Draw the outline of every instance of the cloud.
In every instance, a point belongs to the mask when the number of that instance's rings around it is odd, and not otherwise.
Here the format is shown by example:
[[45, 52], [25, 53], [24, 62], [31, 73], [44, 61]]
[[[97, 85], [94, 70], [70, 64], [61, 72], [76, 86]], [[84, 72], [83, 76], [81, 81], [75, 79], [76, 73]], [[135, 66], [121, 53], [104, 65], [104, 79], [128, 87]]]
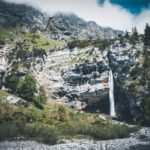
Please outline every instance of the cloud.
[[[144, 8], [145, 9], [148, 8], [150, 4], [150, 0], [111, 0], [109, 1], [113, 4], [115, 4], [119, 5], [127, 10], [132, 13], [136, 15], [142, 12]], [[99, 0], [99, 3], [102, 5], [105, 1], [106, 0]]]
[[101, 7], [98, 0], [33, 0], [35, 1], [27, 0], [8, 0], [6, 1], [17, 3], [25, 3], [31, 5], [35, 7], [41, 8], [41, 10], [50, 14], [52, 14], [59, 11], [60, 12], [72, 12], [76, 14], [80, 17], [88, 21], [92, 20], [96, 22], [100, 25], [102, 26], [106, 26], [114, 28], [114, 29], [127, 30], [131, 31], [131, 27], [136, 26], [140, 32], [143, 32], [146, 23], [150, 22], [150, 11], [149, 9], [145, 9], [142, 13], [136, 16], [131, 13], [124, 8], [119, 5], [110, 3], [110, 1], [109, 0], [105, 0], [105, 1]]

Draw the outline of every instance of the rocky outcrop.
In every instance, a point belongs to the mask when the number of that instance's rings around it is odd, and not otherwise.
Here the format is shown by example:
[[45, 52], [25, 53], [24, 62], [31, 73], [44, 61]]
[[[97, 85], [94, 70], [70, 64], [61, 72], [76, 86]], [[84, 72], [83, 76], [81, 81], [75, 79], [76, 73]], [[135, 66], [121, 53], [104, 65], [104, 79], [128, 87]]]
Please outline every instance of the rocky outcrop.
[[50, 34], [49, 36], [54, 39], [57, 39], [65, 41], [68, 40], [83, 40], [90, 39], [88, 40], [105, 39], [113, 39], [117, 37], [118, 37], [119, 34], [124, 34], [124, 32], [118, 30], [114, 30], [110, 28], [105, 28], [98, 25], [95, 22], [91, 21], [87, 22], [73, 14], [63, 15], [65, 14], [59, 14], [59, 13], [49, 18], [49, 23], [48, 21], [47, 29], [50, 29], [52, 32], [51, 36]]
[[4, 82], [5, 74], [6, 74], [8, 67], [8, 57], [10, 49], [11, 48], [7, 45], [0, 45], [0, 86], [2, 89]]
[[21, 98], [13, 96], [7, 96], [6, 99], [5, 97], [3, 101], [5, 101], [11, 104], [16, 105], [27, 105], [27, 101], [26, 101]]
[[82, 49], [76, 48], [71, 50], [66, 47], [61, 48], [56, 50], [50, 50], [47, 57], [45, 57], [45, 63], [41, 64], [42, 69], [38, 74], [42, 84], [47, 88], [47, 92], [50, 93], [51, 99], [59, 100], [73, 108], [82, 109], [87, 108], [88, 110], [92, 110], [96, 111], [98, 108], [102, 112], [109, 113], [109, 85], [108, 81], [109, 75], [109, 69], [111, 68], [113, 72], [115, 88], [115, 104], [117, 115], [117, 117], [125, 117], [124, 119], [132, 120], [132, 119], [136, 120], [139, 115], [139, 108], [141, 103], [145, 98], [145, 93], [148, 93], [148, 88], [147, 83], [143, 84], [142, 80], [143, 76], [143, 70], [142, 72], [143, 64], [143, 46], [142, 41], [134, 47], [127, 42], [125, 45], [120, 45], [118, 40], [108, 49], [101, 51], [99, 48], [89, 47]]
[[[102, 50], [96, 47], [92, 46], [86, 48], [80, 49], [78, 48], [70, 49], [66, 46], [59, 48], [49, 50], [46, 55], [42, 56], [38, 56], [33, 59], [29, 56], [25, 61], [17, 60], [18, 63], [24, 63], [27, 61], [30, 65], [29, 69], [23, 64], [24, 67], [18, 67], [16, 74], [22, 78], [26, 73], [31, 72], [35, 77], [37, 81], [38, 85], [42, 85], [44, 88], [50, 101], [52, 100], [57, 102], [64, 103], [69, 106], [81, 110], [95, 111], [99, 110], [104, 113], [109, 113], [109, 79], [108, 81], [110, 67], [112, 70], [114, 78], [115, 90], [115, 104], [117, 116], [121, 118], [127, 117], [123, 119], [133, 119], [136, 121], [139, 115], [139, 108], [141, 103], [145, 98], [145, 94], [149, 93], [148, 84], [143, 82], [143, 46], [142, 41], [134, 47], [129, 44], [127, 41], [125, 45], [120, 45], [119, 41], [116, 41], [114, 45], [102, 51]], [[14, 61], [11, 56], [14, 50], [12, 50], [5, 46], [2, 48], [8, 50], [2, 54], [2, 61], [6, 56], [9, 58], [3, 64], [8, 66], [2, 68], [5, 68], [5, 77], [10, 74], [13, 69]], [[2, 74], [2, 83], [4, 82], [3, 78], [3, 71]], [[7, 55], [3, 55], [6, 53]]]
[[[144, 76], [143, 65], [143, 53], [144, 53], [142, 40], [134, 46], [130, 45], [128, 40], [121, 46], [120, 41], [116, 41], [111, 47], [102, 50], [102, 49], [92, 46], [81, 49], [79, 48], [70, 49], [66, 46], [59, 48], [50, 49], [47, 53], [47, 55], [34, 57], [31, 51], [27, 51], [26, 46], [18, 46], [14, 49], [7, 47], [7, 45], [0, 46], [0, 74], [1, 88], [3, 85], [5, 77], [14, 72], [21, 78], [28, 72], [32, 73], [35, 77], [39, 85], [43, 85], [49, 99], [64, 103], [69, 106], [81, 110], [85, 109], [95, 111], [99, 108], [101, 112], [109, 113], [109, 85], [108, 80], [110, 67], [113, 73], [115, 86], [115, 104], [118, 117], [119, 116], [126, 116], [127, 119], [132, 118], [136, 121], [139, 114], [139, 107], [141, 103], [145, 98], [145, 94], [149, 96], [149, 89], [147, 81], [143, 80]], [[10, 3], [7, 3], [1, 0], [0, 3], [0, 26], [7, 27], [14, 27], [21, 26], [24, 32], [39, 32], [46, 31], [39, 35], [42, 36], [46, 36], [58, 40], [68, 41], [69, 40], [94, 40], [103, 38], [112, 39], [119, 35], [124, 33], [123, 32], [114, 30], [110, 28], [105, 28], [98, 26], [94, 21], [87, 22], [73, 14], [63, 15], [65, 14], [56, 14], [49, 18], [49, 16], [40, 12], [40, 11], [25, 5], [18, 5]], [[12, 42], [21, 43], [25, 40], [21, 39], [14, 39]], [[20, 56], [20, 52], [24, 52], [25, 56]], [[148, 77], [150, 71], [148, 68], [146, 71]]]
[[147, 84], [143, 84], [143, 77], [144, 79], [143, 70], [143, 53], [144, 51], [142, 42], [141, 42], [135, 46], [134, 47], [127, 42], [124, 46], [120, 45], [119, 42], [115, 41], [117, 42], [112, 46], [111, 47], [109, 53], [110, 67], [112, 68], [114, 76], [115, 84], [115, 91], [116, 109], [118, 110], [118, 114], [120, 113], [125, 115], [127, 120], [128, 119], [134, 118], [135, 121], [139, 115], [139, 107], [141, 103], [145, 98], [145, 94], [149, 91]]
[[[41, 63], [36, 63], [35, 68], [33, 72], [39, 83], [43, 85], [48, 93], [49, 97], [51, 96], [51, 99], [54, 99], [62, 101], [68, 105], [75, 108], [79, 109], [83, 109], [87, 106], [93, 105], [97, 105], [97, 103], [102, 102], [102, 103], [108, 100], [108, 93], [109, 89], [108, 80], [109, 67], [108, 62], [107, 53], [106, 51], [102, 52], [97, 48], [89, 47], [84, 49], [80, 49], [76, 48], [71, 50], [66, 47], [54, 51], [52, 50], [48, 52], [47, 57], [45, 57], [45, 64], [41, 59]], [[103, 109], [99, 104], [96, 108], [101, 107]], [[42, 67], [36, 67], [40, 65]]]

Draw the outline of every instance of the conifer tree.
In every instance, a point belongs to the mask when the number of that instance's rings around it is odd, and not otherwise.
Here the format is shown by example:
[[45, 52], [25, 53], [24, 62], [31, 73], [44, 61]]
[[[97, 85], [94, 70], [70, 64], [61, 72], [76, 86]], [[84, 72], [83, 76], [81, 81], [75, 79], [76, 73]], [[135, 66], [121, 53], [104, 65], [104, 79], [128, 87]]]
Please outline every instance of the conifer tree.
[[144, 31], [144, 46], [149, 47], [150, 47], [150, 26], [147, 24], [146, 23], [146, 27]]

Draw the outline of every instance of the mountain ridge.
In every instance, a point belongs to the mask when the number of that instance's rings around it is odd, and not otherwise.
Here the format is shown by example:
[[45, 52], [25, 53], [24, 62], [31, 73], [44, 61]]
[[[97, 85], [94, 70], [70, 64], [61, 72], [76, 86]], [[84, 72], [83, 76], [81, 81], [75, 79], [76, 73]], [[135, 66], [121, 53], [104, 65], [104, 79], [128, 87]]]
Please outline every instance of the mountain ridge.
[[33, 33], [39, 32], [43, 32], [47, 35], [45, 36], [55, 39], [65, 41], [70, 39], [73, 40], [78, 40], [76, 39], [82, 40], [86, 40], [91, 39], [89, 40], [104, 39], [111, 39], [115, 38], [120, 34], [124, 34], [124, 32], [119, 30], [115, 30], [111, 28], [107, 27], [103, 27], [99, 26], [96, 22], [92, 21], [86, 21], [80, 18], [74, 14], [57, 13], [52, 16], [42, 12], [34, 7], [23, 4], [17, 4], [5, 2], [2, 0], [0, 2], [0, 15], [1, 13], [0, 20], [0, 26], [8, 27], [9, 26], [24, 26], [31, 32], [35, 32]]

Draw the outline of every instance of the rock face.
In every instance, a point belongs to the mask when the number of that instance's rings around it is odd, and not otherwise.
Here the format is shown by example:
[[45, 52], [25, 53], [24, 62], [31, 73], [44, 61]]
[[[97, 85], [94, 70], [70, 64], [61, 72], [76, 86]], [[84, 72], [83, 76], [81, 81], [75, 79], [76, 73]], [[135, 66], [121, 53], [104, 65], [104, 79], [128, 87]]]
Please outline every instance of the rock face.
[[18, 97], [10, 96], [8, 96], [5, 98], [5, 102], [6, 101], [11, 104], [16, 105], [26, 105], [28, 103], [26, 101]]
[[[124, 46], [119, 45], [117, 43], [112, 46], [111, 47], [109, 53], [110, 67], [112, 68], [114, 76], [115, 84], [115, 91], [116, 109], [127, 117], [128, 120], [131, 116], [132, 119], [133, 117], [135, 121], [136, 120], [139, 114], [139, 107], [143, 99], [144, 100], [145, 99], [145, 95], [149, 93], [148, 82], [144, 83], [143, 82], [144, 78], [143, 71], [144, 73], [143, 66], [143, 54], [144, 52], [143, 45], [141, 42], [134, 47], [127, 42]], [[150, 69], [146, 71], [150, 73]]]
[[25, 31], [38, 32], [36, 31], [45, 29], [46, 20], [46, 15], [44, 16], [40, 11], [28, 6], [24, 5], [17, 5], [13, 3], [9, 3], [5, 2], [2, 0], [0, 0], [0, 26], [9, 27], [15, 27], [22, 26], [22, 27], [24, 30]]
[[72, 39], [77, 40], [83, 40], [87, 39], [91, 40], [102, 39], [113, 39], [119, 35], [120, 34], [124, 34], [124, 32], [118, 30], [114, 30], [110, 28], [106, 28], [98, 26], [95, 22], [91, 21], [87, 22], [73, 14], [63, 15], [65, 14], [57, 14], [50, 18], [49, 19], [49, 23], [48, 21], [47, 29], [50, 29], [52, 32], [53, 33], [49, 36], [54, 39], [64, 40], [68, 40]]
[[[17, 73], [20, 77], [24, 76], [28, 72], [32, 72], [36, 79], [39, 85], [41, 85], [44, 87], [48, 97], [49, 97], [49, 101], [52, 100], [63, 103], [71, 107], [81, 110], [95, 111], [99, 110], [104, 113], [109, 113], [110, 106], [109, 101], [109, 71], [111, 67], [114, 77], [115, 105], [117, 117], [121, 117], [128, 116], [124, 119], [132, 119], [136, 120], [139, 115], [139, 107], [141, 103], [145, 98], [145, 93], [149, 94], [148, 83], [143, 84], [142, 80], [143, 76], [143, 47], [142, 43], [133, 47], [126, 41], [126, 45], [122, 46], [116, 41], [114, 45], [104, 50], [91, 46], [83, 49], [75, 48], [71, 50], [66, 46], [60, 48], [54, 49], [49, 50], [45, 56], [39, 57], [39, 56], [34, 58], [34, 62], [32, 62], [32, 58], [27, 58], [32, 67], [28, 68], [24, 67], [19, 69]], [[10, 60], [13, 50], [8, 48], [7, 54], [8, 60], [6, 58], [7, 65], [7, 69], [5, 71], [5, 76], [9, 75], [9, 74], [13, 68], [13, 64], [14, 60]], [[5, 49], [6, 47], [2, 48]]]
[[116, 41], [114, 45], [107, 49], [103, 51], [98, 48], [94, 47], [89, 47], [82, 49], [77, 48], [70, 50], [66, 47], [55, 50], [51, 50], [45, 58], [45, 63], [40, 64], [42, 69], [39, 73], [37, 80], [43, 79], [43, 84], [47, 88], [47, 92], [50, 93], [51, 98], [61, 101], [72, 107], [79, 109], [87, 109], [93, 111], [99, 110], [105, 113], [109, 113], [109, 71], [111, 67], [113, 74], [114, 78], [115, 104], [117, 115], [119, 117], [127, 117], [124, 119], [132, 119], [136, 120], [139, 115], [139, 107], [141, 103], [145, 98], [145, 94], [149, 92], [148, 83], [143, 84], [142, 80], [143, 76], [143, 45], [141, 42], [134, 47], [133, 47], [126, 41], [126, 45], [122, 46]]
[[[108, 78], [109, 68], [107, 55], [107, 51], [102, 52], [97, 48], [89, 47], [84, 49], [80, 49], [76, 48], [70, 51], [67, 47], [53, 51], [49, 51], [45, 59], [45, 63], [40, 63], [41, 67], [37, 67], [43, 69], [35, 69], [39, 71], [34, 72], [37, 79], [42, 84], [47, 88], [46, 92], [49, 92], [49, 96], [51, 95], [52, 99], [57, 99], [66, 103], [70, 106], [79, 109], [83, 109], [87, 106], [93, 105], [102, 102], [107, 103], [109, 87], [108, 82]], [[99, 107], [100, 105], [96, 106]]]
[[[127, 117], [124, 119], [130, 119], [136, 121], [139, 115], [139, 107], [144, 99], [146, 94], [149, 95], [149, 90], [148, 83], [143, 83], [143, 48], [142, 41], [133, 48], [127, 41], [125, 46], [121, 46], [117, 40], [114, 45], [104, 50], [98, 48], [93, 46], [81, 49], [78, 48], [70, 49], [66, 46], [60, 48], [52, 49], [47, 52], [47, 55], [35, 57], [33, 63], [31, 56], [26, 58], [31, 65], [31, 67], [19, 67], [16, 73], [22, 78], [26, 73], [30, 72], [34, 75], [36, 79], [38, 84], [44, 87], [50, 102], [52, 100], [63, 103], [71, 107], [81, 110], [95, 111], [99, 110], [103, 113], [109, 113], [110, 106], [109, 101], [109, 71], [111, 67], [114, 77], [115, 105], [117, 117]], [[2, 52], [0, 62], [3, 62], [0, 67], [4, 68], [1, 72], [1, 85], [5, 86], [4, 82], [5, 77], [9, 75], [13, 69], [15, 60], [12, 59], [14, 49], [9, 48], [9, 46], [2, 46]], [[18, 60], [18, 62], [22, 63], [22, 60]]]
[[[143, 45], [141, 41], [133, 47], [127, 41], [121, 46], [120, 41], [116, 41], [112, 46], [105, 49], [101, 49], [93, 46], [81, 49], [79, 48], [70, 49], [66, 46], [60, 48], [50, 49], [47, 53], [47, 55], [41, 56], [36, 56], [33, 62], [32, 52], [26, 53], [26, 57], [20, 58], [13, 58], [22, 51], [26, 52], [26, 47], [17, 48], [12, 50], [11, 46], [4, 45], [0, 47], [0, 71], [1, 87], [5, 85], [3, 80], [13, 71], [21, 78], [28, 72], [32, 73], [35, 77], [39, 85], [43, 85], [50, 100], [53, 100], [64, 103], [69, 106], [81, 110], [95, 111], [99, 109], [102, 112], [109, 113], [109, 85], [108, 80], [110, 67], [113, 73], [115, 88], [115, 104], [117, 116], [127, 116], [127, 119], [132, 117], [135, 121], [139, 115], [139, 107], [141, 103], [145, 98], [145, 94], [149, 95], [149, 89], [147, 81], [143, 81], [144, 72], [143, 69]], [[114, 30], [109, 28], [103, 28], [99, 26], [94, 22], [87, 22], [72, 14], [67, 15], [61, 14], [55, 14], [54, 16], [50, 17], [31, 7], [23, 5], [18, 5], [4, 2], [0, 0], [0, 27], [14, 27], [21, 26], [27, 32], [40, 32], [44, 31], [43, 35], [54, 39], [67, 41], [68, 40], [94, 40], [104, 38], [110, 39], [114, 38], [119, 34], [123, 34], [123, 32]], [[148, 75], [150, 76], [150, 70], [147, 68]], [[12, 70], [17, 66], [17, 70]]]
[[4, 80], [3, 82], [3, 80], [8, 66], [8, 54], [10, 50], [10, 47], [7, 45], [0, 45], [0, 87], [2, 88]]

